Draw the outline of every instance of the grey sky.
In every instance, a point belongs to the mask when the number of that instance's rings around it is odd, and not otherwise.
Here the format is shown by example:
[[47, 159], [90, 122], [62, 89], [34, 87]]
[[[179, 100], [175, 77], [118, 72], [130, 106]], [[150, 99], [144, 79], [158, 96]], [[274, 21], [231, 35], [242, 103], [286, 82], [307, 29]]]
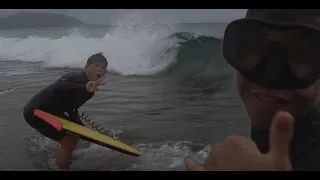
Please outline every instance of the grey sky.
[[1, 15], [14, 13], [19, 12], [48, 12], [63, 13], [77, 18], [86, 23], [97, 24], [111, 24], [115, 23], [120, 20], [128, 20], [140, 18], [142, 19], [141, 22], [162, 22], [160, 21], [169, 22], [191, 23], [194, 22], [227, 22], [237, 18], [243, 17], [245, 15], [246, 9], [93, 9], [95, 10], [87, 9], [0, 9], [0, 13]]

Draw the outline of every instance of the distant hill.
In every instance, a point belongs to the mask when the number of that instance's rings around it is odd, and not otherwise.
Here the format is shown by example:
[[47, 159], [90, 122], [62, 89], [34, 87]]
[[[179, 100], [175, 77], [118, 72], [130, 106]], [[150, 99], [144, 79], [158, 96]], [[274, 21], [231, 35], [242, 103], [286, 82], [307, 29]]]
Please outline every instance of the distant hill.
[[45, 13], [17, 13], [4, 17], [0, 17], [0, 29], [15, 29], [36, 28], [52, 27], [71, 26], [75, 26], [84, 25], [84, 23], [77, 19], [73, 17], [67, 16], [63, 14]]

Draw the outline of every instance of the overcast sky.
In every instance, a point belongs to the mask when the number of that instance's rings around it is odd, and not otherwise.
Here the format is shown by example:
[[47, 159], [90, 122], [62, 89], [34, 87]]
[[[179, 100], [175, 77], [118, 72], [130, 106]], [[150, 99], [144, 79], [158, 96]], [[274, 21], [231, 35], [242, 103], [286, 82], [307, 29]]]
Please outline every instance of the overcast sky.
[[246, 9], [93, 9], [95, 10], [87, 9], [34, 9], [0, 9], [0, 13], [1, 15], [14, 13], [19, 12], [48, 12], [63, 13], [77, 18], [86, 23], [97, 24], [111, 24], [115, 23], [120, 20], [127, 20], [141, 18], [143, 22], [162, 22], [160, 21], [169, 22], [189, 23], [204, 22], [228, 22], [234, 19], [240, 18], [245, 15]]

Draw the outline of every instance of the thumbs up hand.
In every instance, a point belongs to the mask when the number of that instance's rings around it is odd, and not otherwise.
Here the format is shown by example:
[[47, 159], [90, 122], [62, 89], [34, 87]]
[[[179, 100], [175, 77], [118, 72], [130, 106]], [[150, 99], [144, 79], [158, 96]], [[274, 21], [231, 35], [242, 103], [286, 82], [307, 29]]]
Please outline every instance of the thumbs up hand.
[[223, 142], [216, 143], [213, 148], [210, 156], [202, 167], [191, 159], [187, 159], [185, 163], [187, 170], [192, 171], [272, 171], [277, 170], [284, 171], [288, 171], [292, 170], [289, 153], [290, 151], [290, 144], [293, 136], [294, 124], [294, 119], [288, 112], [280, 112], [276, 114], [270, 129], [270, 148], [268, 153], [264, 154], [261, 153], [254, 142], [248, 138], [236, 136], [230, 137]]

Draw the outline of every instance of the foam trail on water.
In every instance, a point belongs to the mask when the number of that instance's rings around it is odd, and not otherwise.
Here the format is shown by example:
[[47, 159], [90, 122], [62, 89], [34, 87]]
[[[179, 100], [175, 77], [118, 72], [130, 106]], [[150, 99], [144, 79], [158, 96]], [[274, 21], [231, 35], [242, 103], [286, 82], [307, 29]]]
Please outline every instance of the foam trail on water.
[[170, 63], [175, 56], [175, 52], [168, 54], [163, 53], [167, 48], [175, 45], [174, 40], [167, 40], [166, 37], [171, 33], [170, 28], [160, 28], [153, 25], [146, 26], [140, 25], [134, 25], [134, 23], [130, 23], [115, 27], [101, 38], [88, 37], [77, 29], [72, 30], [69, 35], [56, 39], [33, 36], [24, 39], [16, 38], [0, 38], [0, 61], [5, 61], [16, 60], [28, 62], [44, 62], [46, 67], [55, 67], [62, 68], [66, 67], [73, 68], [83, 68], [87, 58], [91, 55], [98, 52], [103, 52], [109, 62], [109, 70], [114, 71], [123, 75], [141, 75], [154, 74], [163, 69]]
[[0, 91], [0, 96], [4, 95], [11, 92], [15, 90], [16, 89], [8, 89], [6, 90]]

